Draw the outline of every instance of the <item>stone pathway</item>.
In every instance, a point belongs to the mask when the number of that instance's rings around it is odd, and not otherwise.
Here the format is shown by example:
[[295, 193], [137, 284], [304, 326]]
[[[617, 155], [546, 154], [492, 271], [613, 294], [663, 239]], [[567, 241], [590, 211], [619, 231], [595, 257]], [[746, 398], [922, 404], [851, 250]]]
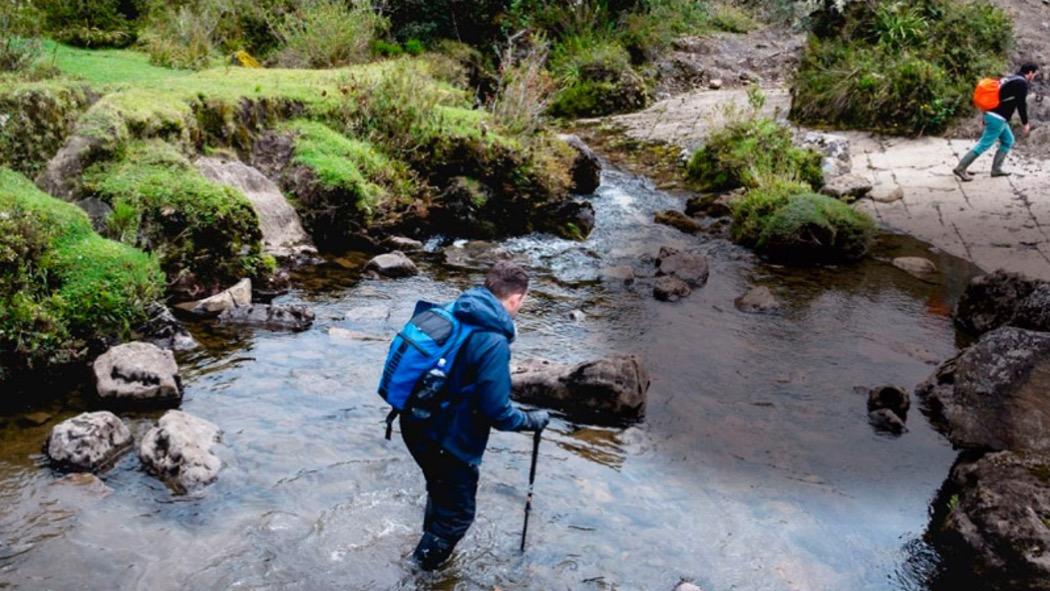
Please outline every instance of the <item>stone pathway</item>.
[[[1008, 160], [1008, 168], [1016, 173], [1015, 177], [990, 179], [991, 154], [986, 154], [970, 169], [977, 177], [973, 183], [960, 183], [950, 172], [960, 157], [976, 140], [952, 140], [931, 137], [918, 139], [879, 137], [864, 133], [849, 132], [840, 134], [850, 138], [854, 174], [873, 180], [873, 198], [860, 201], [856, 207], [873, 215], [884, 227], [914, 236], [942, 250], [971, 261], [987, 271], [1003, 268], [1050, 281], [1050, 161], [1029, 159], [1013, 154]], [[725, 122], [725, 108], [747, 108], [747, 94], [741, 90], [703, 91], [693, 92], [661, 101], [643, 112], [614, 117], [609, 120], [632, 139], [663, 142], [694, 150], [711, 131]], [[783, 89], [767, 89], [764, 114], [784, 118], [791, 100]]]

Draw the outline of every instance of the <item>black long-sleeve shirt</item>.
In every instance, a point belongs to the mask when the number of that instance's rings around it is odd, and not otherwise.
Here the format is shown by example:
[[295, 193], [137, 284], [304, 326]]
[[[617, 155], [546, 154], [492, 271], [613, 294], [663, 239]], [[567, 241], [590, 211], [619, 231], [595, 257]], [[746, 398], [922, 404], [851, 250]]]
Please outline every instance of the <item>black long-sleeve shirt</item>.
[[1019, 113], [1022, 124], [1027, 125], [1028, 121], [1027, 105], [1026, 103], [1029, 86], [1027, 80], [1021, 76], [1015, 75], [1007, 78], [1000, 88], [1000, 105], [992, 111], [1008, 121], [1012, 118], [1015, 110]]

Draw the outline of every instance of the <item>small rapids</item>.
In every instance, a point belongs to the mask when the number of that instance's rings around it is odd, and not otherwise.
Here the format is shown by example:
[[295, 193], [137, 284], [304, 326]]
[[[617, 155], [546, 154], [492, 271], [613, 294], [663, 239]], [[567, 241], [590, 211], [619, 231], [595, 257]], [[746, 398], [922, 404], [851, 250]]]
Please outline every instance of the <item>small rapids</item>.
[[[872, 258], [856, 265], [806, 270], [769, 265], [726, 240], [689, 236], [651, 222], [655, 211], [682, 207], [683, 198], [659, 191], [646, 179], [608, 168], [596, 196], [597, 229], [585, 243], [534, 235], [493, 244], [460, 243], [419, 256], [422, 275], [394, 282], [361, 278], [364, 255], [335, 256], [293, 278], [296, 289], [277, 302], [310, 304], [318, 314], [314, 328], [298, 334], [191, 325], [204, 347], [180, 357], [186, 393], [182, 408], [224, 429], [220, 479], [200, 496], [175, 497], [128, 455], [92, 486], [59, 481], [39, 451], [51, 425], [82, 410], [85, 398], [75, 392], [61, 404], [0, 418], [0, 588], [225, 589], [523, 589], [668, 590], [685, 577], [710, 590], [920, 590], [928, 505], [956, 456], [913, 407], [906, 434], [896, 439], [873, 432], [859, 388], [894, 383], [911, 389], [957, 348], [948, 311], [975, 269], [906, 238], [883, 235]], [[535, 273], [534, 290], [520, 317], [514, 354], [578, 362], [618, 351], [643, 355], [653, 380], [645, 421], [625, 428], [594, 427], [556, 418], [541, 447], [528, 551], [517, 552], [532, 441], [524, 434], [494, 433], [482, 468], [477, 520], [448, 568], [433, 576], [415, 572], [406, 558], [420, 532], [424, 499], [423, 480], [400, 440], [383, 441], [384, 406], [374, 390], [388, 339], [420, 299], [446, 300], [478, 281], [490, 261], [500, 258], [519, 260]], [[663, 244], [706, 253], [712, 262], [708, 285], [677, 305], [655, 302], [645, 281]], [[733, 301], [754, 285], [767, 285], [785, 302], [780, 314], [750, 315], [736, 311]], [[908, 254], [929, 256], [942, 272], [925, 282], [892, 268], [887, 259]], [[631, 264], [640, 278], [633, 288], [601, 280], [603, 268]], [[139, 437], [159, 413], [124, 414]]]

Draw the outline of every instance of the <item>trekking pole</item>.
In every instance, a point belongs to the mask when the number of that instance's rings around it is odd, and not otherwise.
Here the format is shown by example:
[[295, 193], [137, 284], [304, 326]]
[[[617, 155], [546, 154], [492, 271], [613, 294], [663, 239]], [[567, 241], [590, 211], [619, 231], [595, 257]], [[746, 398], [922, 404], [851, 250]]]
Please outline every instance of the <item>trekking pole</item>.
[[539, 430], [534, 433], [532, 455], [526, 506], [525, 507], [525, 512], [523, 529], [521, 539], [520, 551], [523, 553], [525, 550], [527, 532], [533, 494], [533, 488], [535, 480], [539, 445], [540, 444], [542, 431]]

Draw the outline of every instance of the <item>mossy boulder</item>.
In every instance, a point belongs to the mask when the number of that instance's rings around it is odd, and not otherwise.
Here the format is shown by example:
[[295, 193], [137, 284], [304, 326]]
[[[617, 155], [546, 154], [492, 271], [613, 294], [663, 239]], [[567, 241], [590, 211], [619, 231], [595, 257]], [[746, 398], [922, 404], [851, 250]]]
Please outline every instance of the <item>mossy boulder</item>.
[[133, 142], [125, 147], [118, 158], [96, 164], [85, 173], [85, 192], [109, 204], [114, 210], [107, 222], [107, 233], [112, 237], [155, 253], [168, 278], [170, 290], [182, 297], [194, 298], [214, 293], [244, 277], [266, 279], [274, 270], [275, 263], [272, 258], [262, 253], [258, 218], [249, 201], [237, 190], [207, 181], [186, 157], [169, 144], [154, 140]]
[[62, 146], [71, 133], [78, 118], [95, 97], [92, 91], [83, 83], [67, 81], [45, 81], [21, 83], [9, 82], [0, 79], [0, 160], [13, 169], [32, 177], [39, 173], [46, 163]]
[[771, 258], [795, 262], [823, 262], [858, 259], [866, 254], [875, 235], [876, 226], [870, 217], [833, 198], [812, 193], [803, 183], [776, 182], [752, 190], [741, 200], [733, 204], [733, 216], [732, 237], [738, 242], [751, 247]]
[[822, 156], [816, 151], [795, 146], [790, 130], [773, 120], [759, 118], [734, 121], [712, 135], [704, 145], [690, 159], [687, 170], [688, 177], [696, 183], [698, 189], [705, 192], [722, 192], [740, 188], [755, 188], [765, 181], [775, 178], [784, 178], [805, 183], [813, 190], [818, 190], [823, 185]]
[[161, 296], [164, 283], [162, 274], [155, 258], [129, 246], [105, 239], [93, 231], [87, 215], [77, 207], [44, 194], [22, 175], [10, 169], [0, 167], [0, 380], [22, 370], [45, 368], [81, 359], [93, 345], [127, 338], [135, 327], [147, 320], [147, 307]]

